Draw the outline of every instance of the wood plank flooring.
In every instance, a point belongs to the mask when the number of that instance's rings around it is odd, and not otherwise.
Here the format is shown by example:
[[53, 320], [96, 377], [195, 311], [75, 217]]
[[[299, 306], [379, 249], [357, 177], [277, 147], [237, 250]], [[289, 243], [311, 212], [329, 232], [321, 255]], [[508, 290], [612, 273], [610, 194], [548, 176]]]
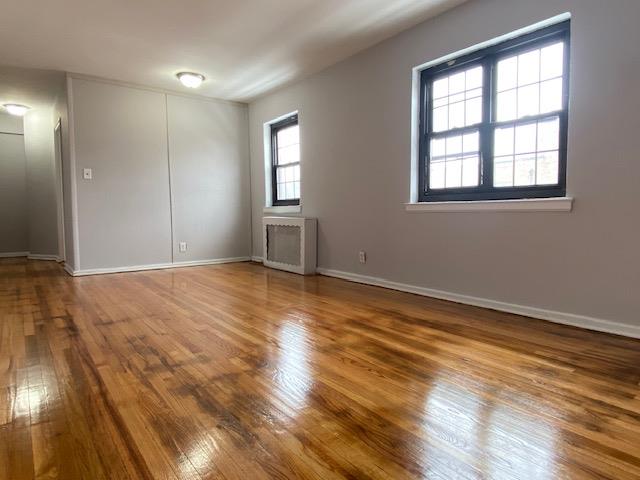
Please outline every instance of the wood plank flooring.
[[633, 340], [323, 277], [302, 277], [247, 263], [76, 278], [68, 277], [56, 263], [3, 258], [0, 265], [0, 479], [244, 479], [613, 479], [640, 479], [640, 342]]

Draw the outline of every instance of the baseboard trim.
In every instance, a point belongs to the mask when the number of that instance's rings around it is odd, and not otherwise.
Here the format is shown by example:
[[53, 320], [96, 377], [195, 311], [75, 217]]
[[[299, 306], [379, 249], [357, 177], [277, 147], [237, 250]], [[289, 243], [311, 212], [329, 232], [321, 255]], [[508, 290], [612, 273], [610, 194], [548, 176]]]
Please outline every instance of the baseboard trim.
[[169, 263], [155, 264], [132, 266], [127, 266], [108, 268], [89, 269], [79, 270], [73, 270], [65, 264], [65, 271], [74, 277], [96, 275], [120, 273], [153, 270], [177, 268], [232, 263], [251, 261], [249, 256], [244, 257], [235, 257], [216, 259], [210, 259], [204, 260]]
[[33, 254], [29, 253], [27, 256], [28, 259], [33, 260], [38, 260], [55, 261], [60, 262], [60, 259], [58, 255], [37, 254]]
[[317, 273], [358, 283], [381, 287], [454, 302], [540, 319], [556, 323], [592, 330], [636, 338], [640, 338], [640, 327], [597, 318], [508, 303], [500, 301], [471, 296], [394, 282], [380, 278], [323, 268], [318, 268]]
[[23, 257], [27, 257], [29, 254], [29, 252], [1, 252], [0, 254], [0, 258], [8, 258]]
[[263, 257], [259, 256], [252, 256], [251, 259], [252, 262], [263, 263]]

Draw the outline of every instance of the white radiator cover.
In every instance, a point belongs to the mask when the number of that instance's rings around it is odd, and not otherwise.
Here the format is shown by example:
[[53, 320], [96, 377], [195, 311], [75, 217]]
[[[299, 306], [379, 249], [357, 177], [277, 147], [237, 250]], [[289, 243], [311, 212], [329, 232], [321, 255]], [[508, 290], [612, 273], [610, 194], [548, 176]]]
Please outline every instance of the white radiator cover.
[[263, 217], [263, 262], [265, 266], [305, 275], [314, 274], [316, 270], [316, 262], [317, 222], [315, 218], [290, 217]]

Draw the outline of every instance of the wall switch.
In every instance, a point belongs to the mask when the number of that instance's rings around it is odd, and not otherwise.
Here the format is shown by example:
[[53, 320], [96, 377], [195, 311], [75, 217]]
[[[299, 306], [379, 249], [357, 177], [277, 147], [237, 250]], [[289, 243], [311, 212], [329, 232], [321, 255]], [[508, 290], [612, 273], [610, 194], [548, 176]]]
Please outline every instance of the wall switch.
[[88, 180], [92, 180], [92, 169], [90, 168], [84, 168], [83, 171], [83, 179]]
[[359, 262], [363, 264], [366, 263], [366, 252], [364, 251], [360, 251], [359, 254]]
[[187, 251], [187, 242], [179, 242], [179, 251], [183, 253]]

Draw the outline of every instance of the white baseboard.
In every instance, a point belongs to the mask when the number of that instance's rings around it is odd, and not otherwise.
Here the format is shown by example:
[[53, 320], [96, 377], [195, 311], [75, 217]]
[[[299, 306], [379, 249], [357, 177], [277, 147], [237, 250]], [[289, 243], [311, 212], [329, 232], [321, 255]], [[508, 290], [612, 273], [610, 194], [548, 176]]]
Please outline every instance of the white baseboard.
[[27, 257], [29, 254], [29, 252], [4, 252], [0, 253], [0, 258], [8, 258], [23, 257]]
[[550, 321], [556, 323], [635, 338], [640, 338], [640, 326], [629, 325], [597, 318], [514, 304], [488, 299], [432, 289], [390, 281], [381, 278], [322, 268], [318, 268], [317, 273], [323, 275], [375, 286], [456, 302], [515, 314]]
[[55, 255], [39, 254], [32, 254], [30, 253], [26, 256], [31, 260], [40, 260], [55, 261], [60, 262], [60, 260], [59, 256]]
[[251, 259], [251, 261], [259, 263], [263, 263], [263, 257], [259, 256], [252, 256]]
[[237, 257], [180, 262], [170, 263], [129, 266], [106, 268], [74, 270], [65, 265], [65, 271], [73, 276], [83, 276], [107, 274], [131, 272], [185, 267], [209, 265], [250, 261], [250, 257]]

